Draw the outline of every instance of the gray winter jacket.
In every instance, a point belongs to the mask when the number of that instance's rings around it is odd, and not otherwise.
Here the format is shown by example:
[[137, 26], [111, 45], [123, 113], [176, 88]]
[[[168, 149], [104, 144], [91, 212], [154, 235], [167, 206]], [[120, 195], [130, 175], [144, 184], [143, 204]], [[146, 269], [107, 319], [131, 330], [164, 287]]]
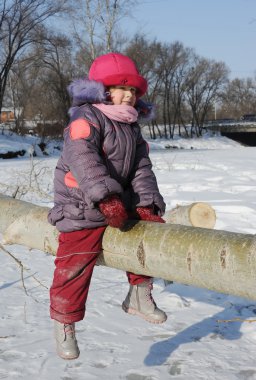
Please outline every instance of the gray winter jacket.
[[[147, 144], [143, 138], [138, 123], [127, 124], [111, 120], [91, 104], [86, 103], [71, 110], [72, 114], [69, 124], [64, 132], [64, 142], [63, 151], [55, 169], [54, 188], [54, 206], [50, 211], [48, 217], [49, 222], [62, 232], [68, 232], [88, 228], [92, 228], [106, 225], [105, 219], [97, 206], [100, 201], [112, 194], [119, 194], [127, 209], [132, 211], [138, 206], [148, 206], [153, 205], [159, 215], [163, 215], [166, 207], [158, 188], [156, 180], [148, 154]], [[95, 102], [94, 98], [91, 102]]]

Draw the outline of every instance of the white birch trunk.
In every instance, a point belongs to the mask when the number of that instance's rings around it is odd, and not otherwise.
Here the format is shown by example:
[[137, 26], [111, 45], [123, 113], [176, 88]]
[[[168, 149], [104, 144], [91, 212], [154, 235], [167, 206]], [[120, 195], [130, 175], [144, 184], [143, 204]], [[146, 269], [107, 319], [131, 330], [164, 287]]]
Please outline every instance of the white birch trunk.
[[[103, 252], [99, 259], [99, 264], [123, 270], [201, 287], [220, 292], [244, 297], [256, 300], [256, 240], [255, 235], [241, 234], [224, 231], [216, 231], [209, 229], [178, 225], [143, 222], [141, 221], [135, 224], [131, 222], [126, 231], [108, 227], [105, 232], [103, 240]], [[20, 244], [55, 254], [57, 247], [57, 230], [48, 224], [47, 219], [48, 208], [36, 206], [32, 204], [7, 197], [0, 196], [0, 230], [3, 234], [3, 244]]]

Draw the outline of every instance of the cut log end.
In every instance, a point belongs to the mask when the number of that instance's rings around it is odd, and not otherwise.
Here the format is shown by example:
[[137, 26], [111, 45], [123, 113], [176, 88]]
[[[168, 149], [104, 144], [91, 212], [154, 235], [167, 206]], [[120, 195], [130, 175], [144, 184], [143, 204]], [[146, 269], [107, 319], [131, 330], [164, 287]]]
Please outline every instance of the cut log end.
[[209, 228], [211, 229], [214, 228], [216, 221], [216, 215], [214, 210], [211, 206], [206, 203], [203, 203], [199, 202], [192, 205], [190, 211], [190, 217], [192, 226], [198, 227]]
[[179, 205], [175, 208], [166, 212], [165, 217], [164, 217], [167, 223], [176, 224], [180, 224], [184, 225], [210, 229], [214, 228], [216, 221], [216, 215], [214, 210], [209, 204], [201, 202], [197, 202], [189, 205], [183, 206]]

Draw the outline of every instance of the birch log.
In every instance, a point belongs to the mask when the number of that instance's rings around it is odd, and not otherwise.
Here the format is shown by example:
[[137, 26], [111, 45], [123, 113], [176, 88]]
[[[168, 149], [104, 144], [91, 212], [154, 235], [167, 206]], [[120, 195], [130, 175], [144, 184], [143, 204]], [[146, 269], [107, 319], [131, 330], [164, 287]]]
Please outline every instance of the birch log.
[[173, 209], [166, 211], [164, 218], [167, 223], [198, 227], [207, 228], [214, 228], [216, 221], [216, 215], [214, 210], [209, 204], [202, 202], [196, 202], [189, 205], [178, 205]]
[[57, 237], [58, 239], [58, 232], [55, 227], [50, 225], [47, 220], [47, 216], [49, 208], [45, 207], [41, 207], [27, 202], [14, 199], [0, 194], [0, 231], [3, 235], [2, 244], [19, 244], [38, 249], [53, 254], [56, 252], [58, 244]]
[[[255, 235], [243, 234], [187, 226], [144, 222], [140, 221], [127, 226], [126, 231], [108, 227], [105, 232], [103, 240], [103, 252], [99, 259], [99, 264], [123, 270], [147, 275], [205, 288], [216, 291], [256, 300], [256, 240]], [[0, 230], [3, 234], [3, 244], [20, 244], [55, 254], [57, 246], [57, 230], [49, 225], [46, 218], [49, 208], [36, 206], [29, 203], [1, 196], [0, 201]]]

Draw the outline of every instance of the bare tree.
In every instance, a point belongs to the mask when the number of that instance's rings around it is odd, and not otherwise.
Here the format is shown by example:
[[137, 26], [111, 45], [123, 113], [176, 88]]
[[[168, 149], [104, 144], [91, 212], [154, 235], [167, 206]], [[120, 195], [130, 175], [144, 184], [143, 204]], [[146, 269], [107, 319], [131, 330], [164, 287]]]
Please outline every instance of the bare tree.
[[174, 134], [174, 130], [179, 117], [181, 114], [181, 109], [184, 91], [185, 93], [184, 78], [185, 70], [188, 64], [190, 58], [189, 49], [185, 49], [182, 43], [177, 41], [170, 44], [166, 44], [162, 46], [160, 61], [160, 68], [162, 83], [162, 93], [161, 91], [163, 105], [162, 109], [163, 115], [163, 121], [165, 128], [165, 135], [167, 139], [167, 125], [168, 127], [169, 137], [172, 138]]
[[186, 125], [190, 121], [188, 108], [185, 101], [186, 97], [186, 83], [188, 72], [190, 68], [190, 64], [191, 56], [193, 56], [193, 49], [181, 46], [179, 54], [179, 61], [174, 72], [172, 80], [171, 94], [170, 98], [172, 105], [172, 116], [171, 118], [173, 126], [172, 130], [172, 134], [170, 137], [174, 137], [174, 129], [178, 126], [179, 135], [182, 134], [181, 130], [185, 130], [185, 134], [188, 138], [188, 133]]
[[229, 70], [223, 62], [217, 62], [194, 55], [194, 59], [191, 62], [191, 67], [187, 76], [186, 87], [186, 99], [191, 109], [192, 117], [192, 124], [191, 133], [195, 132], [197, 136], [200, 136], [202, 132], [202, 128], [207, 114], [212, 106], [212, 102], [220, 95], [221, 90], [226, 82]]
[[[38, 129], [33, 130], [38, 133], [41, 137], [48, 136], [58, 136], [62, 134], [63, 128], [68, 120], [67, 112], [70, 105], [70, 100], [67, 91], [67, 87], [73, 74], [73, 66], [71, 50], [71, 43], [65, 36], [57, 34], [49, 36], [46, 31], [42, 34], [40, 42], [32, 46], [28, 54], [14, 64], [9, 75], [8, 85], [6, 93], [9, 97], [9, 104], [12, 104], [13, 108], [20, 109], [16, 114], [16, 121], [15, 132], [21, 134], [29, 131], [25, 128], [24, 119], [29, 120], [38, 125]], [[8, 99], [5, 95], [5, 103]]]
[[244, 114], [256, 114], [256, 81], [251, 78], [243, 79], [236, 78], [231, 81], [227, 85], [222, 94], [222, 98], [220, 110], [220, 114], [226, 117], [230, 117], [238, 119]]
[[56, 35], [46, 36], [43, 39], [40, 50], [41, 54], [39, 62], [42, 61], [42, 66], [46, 69], [44, 78], [43, 76], [43, 81], [48, 88], [48, 91], [52, 93], [55, 100], [54, 102], [57, 106], [54, 112], [58, 120], [65, 122], [68, 120], [67, 111], [70, 105], [70, 99], [67, 91], [67, 87], [73, 75], [73, 61], [71, 52], [72, 50], [72, 45], [70, 40], [63, 35], [57, 34]]
[[[79, 21], [85, 29], [86, 33], [81, 33], [80, 29], [76, 34], [78, 42], [84, 53], [86, 53], [89, 59], [88, 66], [98, 55], [112, 51], [122, 50], [122, 46], [127, 42], [127, 37], [124, 37], [120, 25], [120, 21], [128, 16], [131, 17], [134, 7], [140, 2], [137, 0], [76, 0], [80, 8], [85, 10], [80, 16]], [[77, 20], [77, 13], [75, 17]]]
[[9, 103], [15, 111], [15, 124], [14, 131], [19, 134], [22, 134], [26, 132], [24, 128], [24, 120], [26, 116], [31, 116], [31, 113], [29, 113], [29, 108], [31, 104], [31, 99], [34, 99], [35, 95], [34, 91], [37, 81], [40, 70], [39, 66], [35, 65], [35, 58], [33, 54], [27, 54], [29, 55], [24, 55], [22, 59], [18, 60], [15, 64], [13, 64], [8, 76], [8, 85], [5, 92], [5, 102], [7, 103], [9, 98]]
[[63, 10], [65, 4], [65, 0], [61, 2], [54, 2], [50, 0], [4, 0], [0, 6], [0, 89], [0, 112], [1, 110], [4, 96], [7, 84], [8, 76], [13, 65], [21, 54], [27, 51], [27, 50], [32, 43], [37, 40], [37, 35], [41, 25], [50, 17], [51, 17]]

